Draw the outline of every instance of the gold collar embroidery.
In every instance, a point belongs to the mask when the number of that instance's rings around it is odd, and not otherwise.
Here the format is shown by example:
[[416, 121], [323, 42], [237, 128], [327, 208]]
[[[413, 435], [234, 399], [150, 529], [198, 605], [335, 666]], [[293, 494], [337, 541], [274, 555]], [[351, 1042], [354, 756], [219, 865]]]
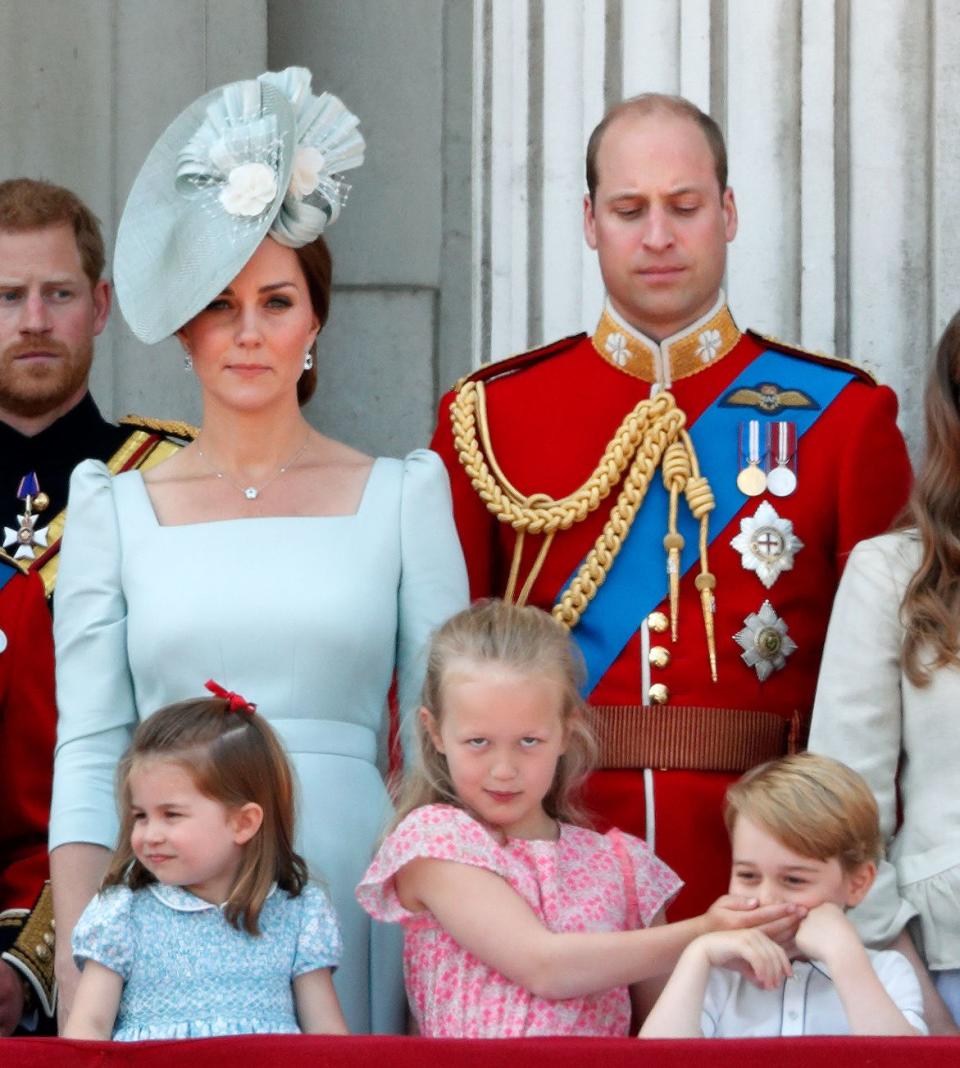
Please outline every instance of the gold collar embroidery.
[[613, 366], [634, 377], [669, 388], [672, 382], [697, 373], [721, 359], [734, 347], [741, 335], [721, 294], [718, 305], [700, 320], [659, 344], [627, 325], [606, 306], [591, 341], [599, 355]]

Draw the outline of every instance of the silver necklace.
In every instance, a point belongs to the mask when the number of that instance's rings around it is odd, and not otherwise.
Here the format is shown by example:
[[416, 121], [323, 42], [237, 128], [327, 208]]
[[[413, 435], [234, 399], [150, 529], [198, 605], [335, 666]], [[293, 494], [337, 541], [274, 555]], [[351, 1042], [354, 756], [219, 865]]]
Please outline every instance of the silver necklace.
[[251, 485], [245, 487], [239, 483], [228, 474], [215, 468], [200, 446], [198, 437], [195, 442], [198, 454], [212, 474], [221, 480], [225, 480], [236, 488], [249, 500], [256, 500], [262, 492], [282, 475], [300, 456], [305, 451], [310, 439], [309, 433], [305, 440], [292, 456], [272, 475], [258, 487]]

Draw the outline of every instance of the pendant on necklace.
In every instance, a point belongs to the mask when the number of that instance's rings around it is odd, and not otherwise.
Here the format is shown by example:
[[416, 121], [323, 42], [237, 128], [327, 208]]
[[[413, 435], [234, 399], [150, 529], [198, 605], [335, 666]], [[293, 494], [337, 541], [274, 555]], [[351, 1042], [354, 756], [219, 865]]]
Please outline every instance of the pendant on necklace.
[[254, 486], [249, 486], [243, 490], [245, 497], [249, 500], [255, 500], [258, 496], [258, 491]]

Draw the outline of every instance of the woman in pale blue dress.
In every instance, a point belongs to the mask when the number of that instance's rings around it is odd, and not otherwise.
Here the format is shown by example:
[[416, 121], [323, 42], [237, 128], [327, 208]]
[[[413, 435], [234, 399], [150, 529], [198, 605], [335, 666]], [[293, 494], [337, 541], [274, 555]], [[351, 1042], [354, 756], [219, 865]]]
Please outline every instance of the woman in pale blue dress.
[[330, 892], [344, 932], [344, 956], [335, 980], [351, 1031], [399, 1031], [405, 1018], [399, 948], [392, 931], [370, 924], [353, 897], [390, 807], [382, 776], [387, 742], [387, 695], [396, 676], [403, 742], [407, 716], [417, 703], [425, 638], [434, 627], [467, 602], [466, 580], [442, 466], [436, 455], [421, 449], [402, 461], [370, 458], [311, 429], [298, 407], [315, 387], [314, 341], [327, 316], [331, 264], [320, 232], [338, 215], [346, 187], [338, 173], [362, 162], [363, 145], [354, 117], [330, 94], [311, 95], [309, 71], [294, 68], [212, 92], [189, 107], [160, 138], [136, 180], [119, 228], [114, 275], [121, 309], [135, 334], [150, 343], [176, 333], [199, 380], [204, 417], [198, 439], [158, 467], [111, 477], [102, 463], [86, 462], [75, 471], [57, 588], [56, 623], [60, 717], [50, 837], [61, 995], [69, 1004], [74, 982], [69, 932], [98, 883], [116, 836], [113, 772], [137, 721], [162, 706], [198, 694], [211, 675], [249, 698], [276, 728], [292, 756], [300, 781], [299, 850]]

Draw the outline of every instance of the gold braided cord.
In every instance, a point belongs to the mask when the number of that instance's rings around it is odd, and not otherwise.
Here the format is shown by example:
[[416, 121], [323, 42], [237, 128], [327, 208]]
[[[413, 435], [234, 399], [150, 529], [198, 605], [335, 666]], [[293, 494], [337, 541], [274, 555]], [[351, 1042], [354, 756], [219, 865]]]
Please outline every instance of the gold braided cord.
[[[685, 420], [671, 395], [665, 392], [650, 400], [641, 401], [624, 419], [592, 474], [576, 491], [557, 500], [541, 493], [529, 498], [512, 486], [499, 467], [489, 439], [483, 384], [471, 381], [465, 384], [450, 406], [454, 442], [460, 461], [477, 492], [487, 507], [500, 521], [531, 534], [550, 533], [568, 529], [594, 511], [619, 483], [624, 471], [631, 463], [637, 450], [655, 427], [671, 425], [670, 441], [677, 436]], [[478, 431], [483, 440], [483, 449], [478, 438]]]
[[[712, 676], [716, 681], [716, 657], [713, 612], [715, 579], [708, 568], [709, 514], [716, 504], [708, 482], [701, 474], [692, 440], [684, 428], [686, 418], [669, 392], [661, 391], [656, 397], [640, 401], [622, 421], [590, 477], [572, 493], [558, 500], [540, 492], [526, 497], [507, 478], [497, 462], [490, 437], [483, 382], [465, 381], [449, 409], [457, 455], [477, 494], [498, 521], [510, 524], [515, 531], [515, 544], [505, 598], [524, 604], [542, 567], [556, 531], [568, 529], [594, 511], [622, 480], [622, 488], [599, 537], [552, 611], [555, 618], [570, 630], [575, 626], [607, 576], [641, 506], [654, 473], [662, 461], [662, 475], [670, 500], [668, 533], [664, 539], [670, 583], [674, 641], [679, 593], [679, 556], [685, 542], [677, 529], [678, 498], [681, 492], [700, 527], [700, 573], [695, 581], [701, 599]], [[544, 541], [518, 595], [516, 591], [525, 534], [544, 534]]]
[[[674, 405], [667, 416], [654, 422], [640, 443], [623, 483], [622, 489], [603, 529], [575, 576], [553, 609], [554, 617], [571, 629], [576, 625], [600, 586], [605, 580], [627, 536], [656, 470], [666, 449], [680, 434], [686, 416]], [[657, 400], [668, 394], [659, 393]]]

